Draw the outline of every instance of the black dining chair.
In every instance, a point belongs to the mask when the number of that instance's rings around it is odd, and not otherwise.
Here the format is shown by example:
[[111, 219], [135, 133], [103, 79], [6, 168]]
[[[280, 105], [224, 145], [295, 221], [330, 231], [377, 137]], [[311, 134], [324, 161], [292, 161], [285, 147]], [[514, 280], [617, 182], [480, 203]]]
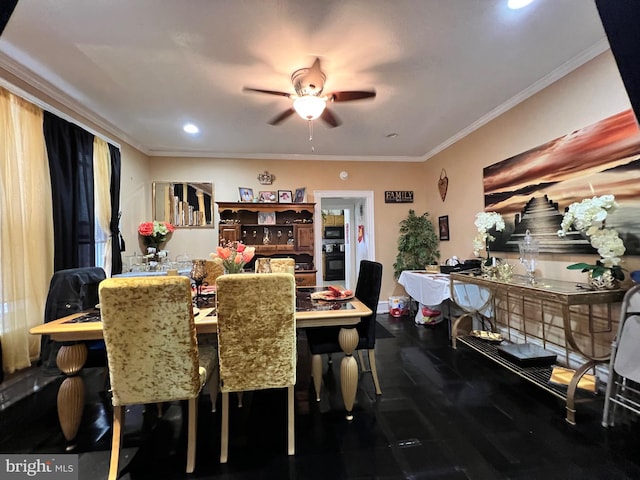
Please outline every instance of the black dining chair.
[[[99, 301], [98, 290], [99, 285], [106, 277], [105, 271], [100, 267], [80, 267], [71, 269], [65, 269], [57, 271], [52, 276], [45, 306], [44, 323], [49, 322], [85, 310], [94, 308]], [[41, 367], [44, 371], [53, 374], [60, 374], [56, 362], [56, 357], [62, 343], [51, 340], [49, 336], [42, 336], [40, 361]], [[88, 357], [85, 367], [102, 367], [107, 365], [105, 345], [101, 339], [93, 341], [86, 341], [88, 352]]]
[[[358, 330], [359, 339], [356, 350], [358, 350], [362, 371], [370, 371], [373, 378], [376, 394], [382, 395], [377, 374], [374, 350], [376, 337], [375, 333], [376, 325], [376, 314], [380, 293], [383, 267], [380, 263], [363, 259], [360, 264], [355, 296], [359, 300], [372, 310], [372, 314], [361, 318], [361, 322], [354, 327]], [[332, 327], [316, 327], [306, 329], [307, 340], [312, 356], [316, 357], [321, 355], [342, 352], [337, 338], [341, 327]], [[312, 361], [312, 373], [316, 395], [316, 400], [320, 401], [320, 396], [322, 377], [322, 362], [315, 357]], [[365, 370], [361, 350], [368, 350], [369, 370]]]

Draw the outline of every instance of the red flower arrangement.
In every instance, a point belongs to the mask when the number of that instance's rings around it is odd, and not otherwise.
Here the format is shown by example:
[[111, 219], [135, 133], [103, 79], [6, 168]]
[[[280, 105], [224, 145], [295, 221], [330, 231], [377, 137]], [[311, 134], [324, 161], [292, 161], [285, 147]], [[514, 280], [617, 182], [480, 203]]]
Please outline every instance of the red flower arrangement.
[[142, 236], [145, 246], [154, 248], [159, 251], [161, 245], [167, 241], [167, 236], [175, 230], [175, 226], [170, 223], [162, 221], [150, 221], [141, 223], [138, 227], [138, 232], [140, 236]]

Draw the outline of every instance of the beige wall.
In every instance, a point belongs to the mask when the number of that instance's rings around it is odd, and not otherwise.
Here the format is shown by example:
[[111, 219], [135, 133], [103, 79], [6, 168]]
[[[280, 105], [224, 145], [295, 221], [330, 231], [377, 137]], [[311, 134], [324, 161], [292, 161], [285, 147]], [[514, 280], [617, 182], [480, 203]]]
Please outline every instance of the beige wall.
[[[206, 158], [151, 158], [151, 180], [162, 181], [214, 181], [215, 201], [238, 201], [238, 187], [252, 188], [256, 194], [260, 190], [293, 190], [305, 186], [308, 202], [314, 202], [313, 190], [351, 190], [374, 191], [375, 232], [376, 246], [375, 258], [384, 265], [384, 274], [381, 299], [385, 301], [397, 287], [393, 276], [393, 264], [395, 260], [399, 222], [406, 217], [411, 207], [419, 214], [424, 213], [427, 198], [423, 181], [423, 163], [390, 164], [379, 162], [300, 161], [254, 160], [226, 160]], [[186, 250], [192, 256], [205, 256], [214, 251], [217, 244], [217, 230], [179, 229], [172, 236], [166, 247], [172, 256]], [[384, 194], [385, 190], [413, 190], [415, 195], [414, 204], [384, 204]], [[277, 177], [271, 186], [260, 185], [256, 176], [265, 169]], [[346, 171], [350, 174], [345, 182], [339, 178], [340, 171]]]
[[138, 240], [137, 227], [141, 222], [151, 220], [152, 195], [151, 191], [150, 160], [146, 155], [124, 143], [121, 147], [121, 183], [120, 210], [122, 214], [120, 224], [121, 231], [125, 240], [126, 250], [123, 254], [124, 256], [131, 255], [137, 252], [142, 252], [142, 243]]
[[[449, 215], [451, 241], [440, 243], [443, 259], [455, 255], [461, 258], [470, 258], [472, 254], [472, 238], [477, 234], [474, 224], [475, 213], [483, 210], [482, 168], [486, 167], [575, 130], [589, 125], [631, 107], [611, 52], [606, 52], [442, 152], [425, 163], [425, 183], [433, 188], [428, 190], [427, 205], [434, 219], [442, 215]], [[575, 281], [584, 281], [584, 273], [565, 270], [567, 265], [576, 261], [594, 262], [593, 256], [571, 257], [547, 254], [542, 256], [538, 273], [545, 277]], [[449, 180], [449, 188], [445, 203], [441, 201], [436, 187], [442, 168], [446, 169]], [[629, 270], [639, 269], [640, 258], [626, 256], [623, 267]], [[524, 273], [513, 253], [502, 255], [513, 260], [517, 273]], [[610, 192], [596, 192], [602, 194]]]

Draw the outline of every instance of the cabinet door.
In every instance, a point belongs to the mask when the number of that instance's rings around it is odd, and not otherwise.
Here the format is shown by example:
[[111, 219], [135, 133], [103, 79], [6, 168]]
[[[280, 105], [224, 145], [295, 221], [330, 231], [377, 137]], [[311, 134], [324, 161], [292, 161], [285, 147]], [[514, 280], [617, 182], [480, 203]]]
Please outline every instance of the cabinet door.
[[232, 225], [220, 224], [219, 227], [220, 245], [230, 242], [234, 242], [240, 240], [240, 225]]
[[313, 231], [313, 225], [308, 224], [306, 225], [294, 225], [294, 233], [296, 248], [296, 250], [301, 251], [308, 251], [312, 252], [314, 244]]
[[316, 285], [316, 277], [315, 273], [296, 273], [295, 276], [296, 286], [300, 287], [303, 286], [307, 287]]

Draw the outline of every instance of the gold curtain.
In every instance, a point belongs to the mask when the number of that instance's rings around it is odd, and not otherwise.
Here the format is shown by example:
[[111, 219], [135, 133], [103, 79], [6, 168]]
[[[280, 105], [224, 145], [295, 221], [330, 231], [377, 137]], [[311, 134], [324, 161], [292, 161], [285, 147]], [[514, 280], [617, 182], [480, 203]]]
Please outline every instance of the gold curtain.
[[95, 215], [101, 228], [108, 236], [105, 248], [104, 260], [103, 267], [106, 273], [107, 277], [111, 277], [112, 261], [112, 236], [110, 231], [111, 209], [110, 189], [111, 179], [111, 164], [109, 148], [107, 142], [96, 136], [93, 143], [94, 186]]
[[43, 322], [46, 298], [53, 271], [54, 242], [53, 231], [53, 215], [51, 207], [51, 186], [43, 130], [43, 113], [41, 109], [0, 87], [0, 331], [3, 353], [4, 370], [7, 374], [26, 367], [40, 355], [40, 337], [28, 334], [28, 329]]

